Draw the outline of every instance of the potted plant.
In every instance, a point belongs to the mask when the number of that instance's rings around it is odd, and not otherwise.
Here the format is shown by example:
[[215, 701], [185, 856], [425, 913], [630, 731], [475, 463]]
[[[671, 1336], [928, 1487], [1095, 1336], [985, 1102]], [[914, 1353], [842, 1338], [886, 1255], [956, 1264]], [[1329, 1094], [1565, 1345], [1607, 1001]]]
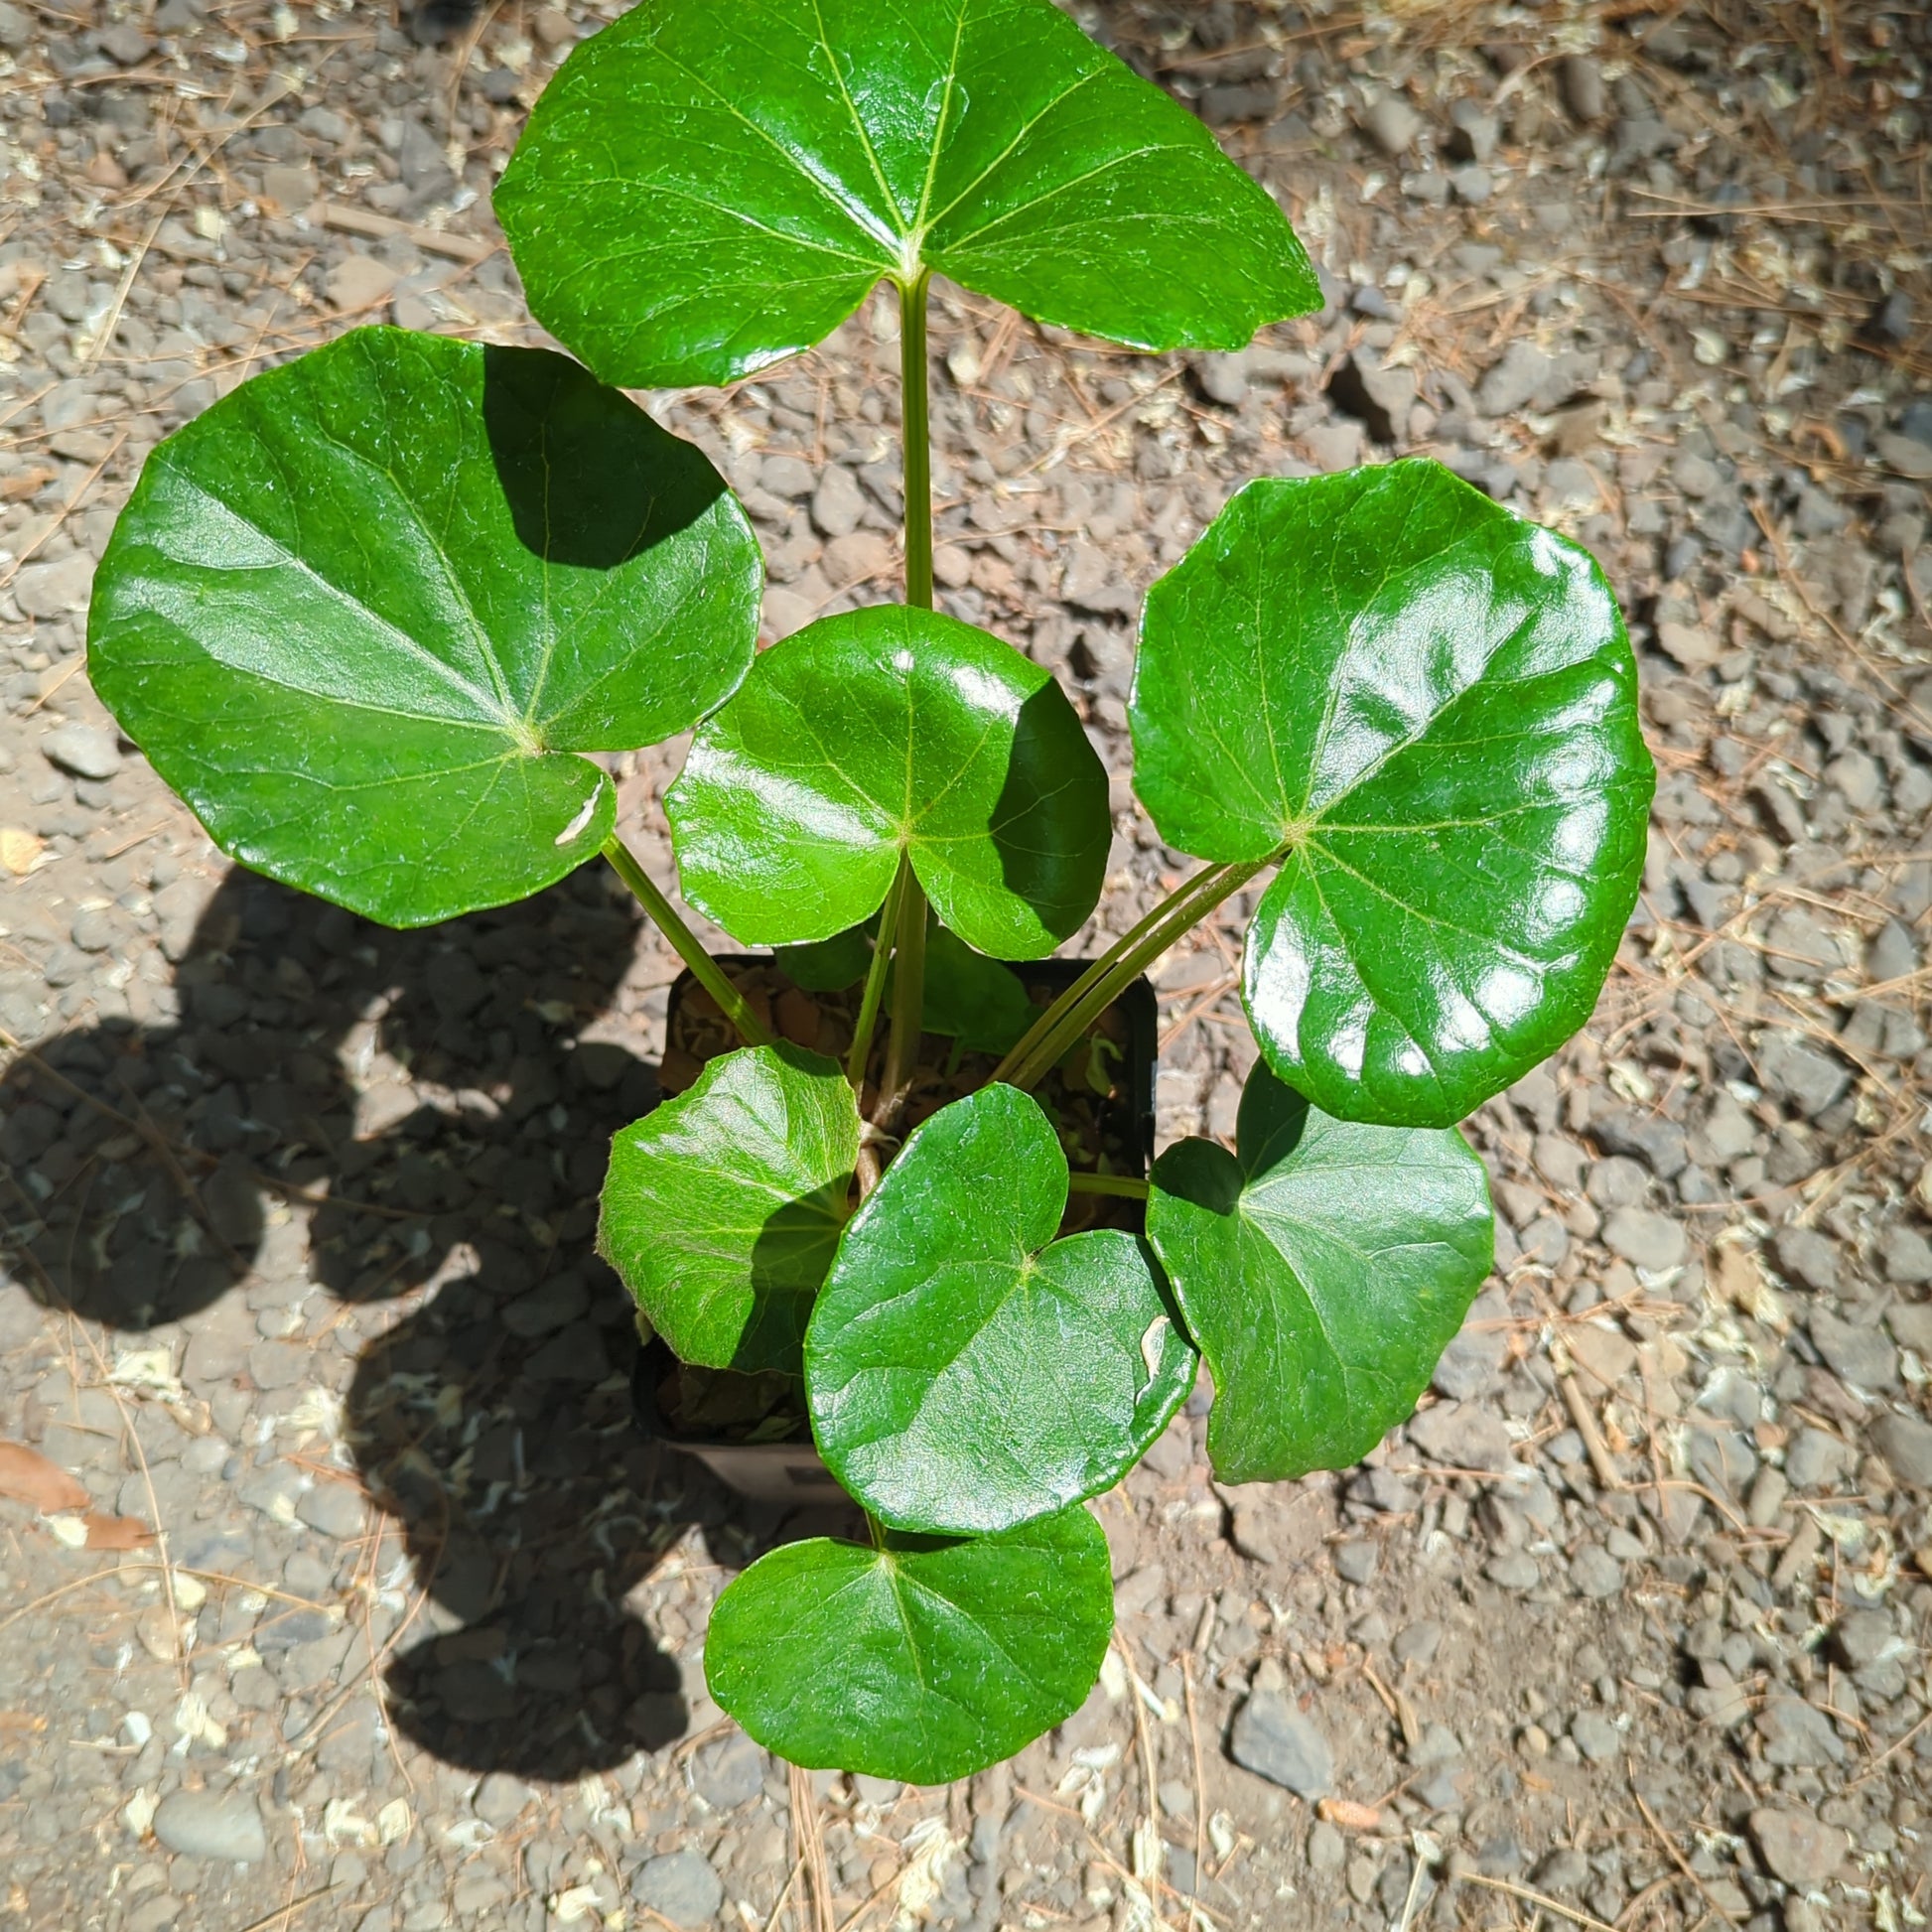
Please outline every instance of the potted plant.
[[[928, 1009], [962, 1035], [1008, 998], [987, 974], [1054, 952], [1095, 907], [1110, 834], [1105, 774], [1056, 679], [1002, 640], [933, 611], [924, 305], [935, 272], [1044, 322], [1149, 349], [1240, 347], [1262, 324], [1319, 306], [1308, 260], [1273, 203], [1182, 110], [1092, 44], [1046, 0], [773, 0], [755, 8], [649, 0], [574, 52], [543, 95], [496, 199], [535, 316], [580, 358], [366, 329], [246, 383], [153, 453], [97, 575], [88, 641], [94, 688], [227, 853], [379, 921], [417, 926], [536, 892], [601, 852], [636, 894], [741, 1042], [614, 1144], [601, 1240], [652, 1325], [695, 1372], [774, 1377], [799, 1391], [818, 1452], [868, 1518], [869, 1541], [788, 1544], [739, 1576], [715, 1606], [706, 1669], [719, 1705], [792, 1762], [938, 1783], [1005, 1757], [1076, 1709], [1095, 1680], [1113, 1620], [1107, 1550], [1085, 1502], [1122, 1478], [1209, 1368], [1208, 1456], [1229, 1482], [1347, 1465], [1408, 1415], [1492, 1259], [1486, 1179], [1454, 1123], [1553, 1051], [1587, 1017], [1637, 891], [1653, 772], [1639, 736], [1634, 663], [1613, 597], [1587, 554], [1423, 462], [1245, 487], [1147, 599], [1130, 709], [1137, 793], [1165, 842], [1202, 867], [1046, 1006], [1009, 1015], [990, 1078], [913, 1124], [906, 1111]], [[885, 279], [902, 317], [905, 595], [755, 649], [762, 572], [749, 523], [711, 467], [616, 387], [730, 382], [818, 341]], [[1150, 963], [1241, 887], [1267, 877], [1246, 933], [1245, 1004], [1260, 1047], [1232, 1151], [1203, 1141], [1078, 1173], [1035, 1092]], [[830, 949], [857, 990], [842, 1059], [784, 1042], [614, 834], [614, 786], [587, 755], [641, 747], [697, 728], [667, 808], [684, 897], [748, 944]], [[1062, 1231], [1070, 1194], [1144, 1202], [1145, 1224]]]

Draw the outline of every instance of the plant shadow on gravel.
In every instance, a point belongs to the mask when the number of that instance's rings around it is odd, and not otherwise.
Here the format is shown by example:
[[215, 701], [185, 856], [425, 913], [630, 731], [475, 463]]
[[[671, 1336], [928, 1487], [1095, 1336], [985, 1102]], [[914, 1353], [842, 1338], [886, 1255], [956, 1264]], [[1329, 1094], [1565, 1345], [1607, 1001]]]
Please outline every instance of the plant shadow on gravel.
[[[696, 1464], [635, 1435], [626, 1383], [635, 1344], [630, 1300], [593, 1251], [596, 1205], [611, 1135], [656, 1102], [656, 1069], [620, 1044], [576, 1037], [610, 1003], [634, 950], [638, 915], [593, 869], [520, 905], [416, 933], [391, 932], [237, 868], [210, 898], [178, 965], [179, 1026], [96, 1023], [39, 1040], [0, 1080], [0, 1151], [8, 1183], [0, 1256], [47, 1303], [117, 1330], [169, 1341], [224, 1332], [252, 1371], [253, 1322], [219, 1301], [248, 1289], [250, 1307], [299, 1309], [310, 1280], [350, 1305], [398, 1297], [435, 1280], [434, 1295], [362, 1350], [345, 1402], [345, 1430], [369, 1492], [399, 1523], [426, 1604], [387, 1667], [391, 1717], [426, 1749], [465, 1768], [564, 1780], [675, 1740], [687, 1726], [685, 1680], [622, 1600], [694, 1524], [718, 1566], [735, 1568], [780, 1537], [824, 1528], [742, 1505]], [[276, 1182], [332, 1196], [313, 1216], [306, 1258]]]

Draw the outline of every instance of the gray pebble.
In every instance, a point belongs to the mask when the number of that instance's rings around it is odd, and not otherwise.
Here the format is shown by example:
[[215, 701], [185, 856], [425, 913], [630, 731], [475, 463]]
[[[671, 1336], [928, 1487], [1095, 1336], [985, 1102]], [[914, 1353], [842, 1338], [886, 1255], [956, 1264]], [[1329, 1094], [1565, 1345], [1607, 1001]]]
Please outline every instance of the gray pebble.
[[1422, 119], [1415, 109], [1399, 96], [1384, 93], [1371, 103], [1362, 116], [1360, 125], [1377, 147], [1390, 157], [1398, 157], [1409, 149], [1422, 128]]
[[772, 495], [787, 500], [800, 500], [813, 495], [817, 481], [813, 471], [802, 459], [787, 454], [764, 457], [759, 470], [759, 485]]
[[1887, 1280], [1898, 1285], [1921, 1285], [1932, 1281], [1932, 1245], [1917, 1229], [1901, 1224], [1895, 1224], [1879, 1238], [1876, 1249], [1879, 1264]]
[[1610, 1250], [1635, 1266], [1658, 1274], [1681, 1264], [1688, 1254], [1688, 1240], [1682, 1225], [1670, 1216], [1653, 1210], [1622, 1206], [1611, 1213], [1603, 1225], [1602, 1238]]
[[1580, 1712], [1571, 1723], [1569, 1732], [1584, 1757], [1592, 1763], [1603, 1763], [1615, 1758], [1622, 1745], [1622, 1735], [1615, 1725], [1596, 1712]]
[[738, 1731], [697, 1752], [692, 1765], [692, 1783], [698, 1794], [717, 1810], [730, 1810], [757, 1797], [761, 1792], [768, 1762], [765, 1752], [750, 1736]]
[[1499, 1587], [1513, 1592], [1522, 1592], [1536, 1587], [1541, 1581], [1541, 1574], [1535, 1559], [1521, 1551], [1505, 1553], [1494, 1558], [1484, 1567], [1483, 1576]]
[[1569, 1574], [1571, 1586], [1580, 1595], [1594, 1599], [1608, 1598], [1620, 1592], [1623, 1582], [1622, 1569], [1599, 1544], [1584, 1543], [1570, 1561]]
[[1355, 1585], [1365, 1585], [1371, 1581], [1378, 1567], [1379, 1549], [1375, 1543], [1367, 1541], [1350, 1541], [1337, 1546], [1335, 1553], [1335, 1565], [1337, 1573], [1344, 1582]]
[[1764, 1755], [1771, 1764], [1781, 1767], [1818, 1768], [1843, 1762], [1847, 1753], [1831, 1719], [1812, 1705], [1789, 1695], [1772, 1697], [1757, 1717], [1756, 1727], [1765, 1743]]
[[1476, 403], [1484, 415], [1495, 417], [1511, 415], [1527, 406], [1555, 372], [1554, 360], [1531, 343], [1519, 340], [1511, 344], [1501, 359], [1486, 372], [1476, 390]]
[[1836, 1246], [1830, 1239], [1813, 1228], [1795, 1225], [1781, 1228], [1774, 1238], [1773, 1249], [1779, 1268], [1787, 1278], [1808, 1289], [1821, 1294], [1835, 1294], [1839, 1286], [1839, 1264]]
[[1872, 1429], [1872, 1443], [1898, 1481], [1921, 1489], [1932, 1488], [1932, 1425], [1916, 1417], [1899, 1414], [1886, 1414]]
[[1238, 407], [1247, 396], [1249, 385], [1249, 363], [1245, 350], [1225, 353], [1211, 353], [1201, 356], [1195, 367], [1201, 391], [1210, 400], [1229, 408]]
[[257, 1863], [267, 1856], [266, 1833], [259, 1808], [253, 1797], [243, 1793], [176, 1790], [160, 1800], [152, 1824], [156, 1838], [172, 1852], [225, 1863]]
[[105, 781], [117, 774], [124, 761], [111, 733], [76, 723], [65, 723], [50, 731], [41, 741], [42, 754], [56, 766], [75, 776]]
[[481, 1820], [494, 1828], [500, 1829], [512, 1823], [531, 1802], [535, 1794], [529, 1787], [508, 1773], [496, 1772], [484, 1776], [472, 1799], [472, 1809]]
[[1836, 1102], [1851, 1084], [1852, 1073], [1839, 1059], [1809, 1043], [1803, 1036], [1783, 1030], [1767, 1033], [1758, 1051], [1758, 1068], [1767, 1091], [1777, 1098], [1796, 1104], [1807, 1117], [1815, 1117]]
[[1812, 1339], [1833, 1371], [1854, 1388], [1870, 1393], [1886, 1393], [1898, 1386], [1899, 1366], [1896, 1348], [1881, 1327], [1852, 1324], [1821, 1309], [1813, 1311], [1809, 1323]]
[[630, 1886], [635, 1901], [681, 1927], [700, 1927], [714, 1920], [724, 1900], [724, 1886], [709, 1861], [698, 1852], [686, 1850], [649, 1859], [638, 1869]]
[[296, 1504], [296, 1515], [301, 1522], [337, 1540], [348, 1540], [361, 1536], [366, 1525], [362, 1496], [357, 1489], [345, 1482], [322, 1481], [301, 1495]]
[[1236, 1715], [1230, 1731], [1229, 1750], [1236, 1763], [1311, 1802], [1332, 1793], [1334, 1770], [1331, 1746], [1321, 1732], [1278, 1691], [1262, 1690], [1254, 1692]]
[[1827, 1824], [1810, 1811], [1759, 1808], [1749, 1814], [1750, 1831], [1766, 1865], [1777, 1878], [1803, 1891], [1822, 1885], [1835, 1872], [1849, 1848], [1845, 1831]]
[[1584, 55], [1571, 55], [1561, 63], [1559, 77], [1565, 105], [1579, 123], [1587, 124], [1599, 120], [1605, 112], [1606, 100], [1601, 68], [1594, 59]]

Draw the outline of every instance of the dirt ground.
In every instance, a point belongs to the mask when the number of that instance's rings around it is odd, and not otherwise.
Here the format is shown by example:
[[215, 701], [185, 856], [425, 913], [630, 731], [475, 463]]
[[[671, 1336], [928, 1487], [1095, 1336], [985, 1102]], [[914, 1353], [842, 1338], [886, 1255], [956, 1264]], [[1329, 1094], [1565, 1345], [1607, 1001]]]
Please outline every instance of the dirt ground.
[[[700, 1660], [708, 1605], [735, 1569], [798, 1523], [744, 1506], [630, 1427], [628, 1304], [589, 1249], [608, 1134], [651, 1105], [673, 957], [594, 869], [525, 906], [410, 936], [383, 932], [227, 866], [90, 696], [80, 653], [92, 566], [147, 451], [249, 372], [366, 320], [530, 342], [488, 193], [543, 78], [605, 12], [501, 0], [430, 46], [365, 2], [0, 0], [0, 1924], [108, 1932], [570, 1927], [1142, 1932], [1158, 1927], [1907, 1928], [1932, 1911], [1932, 1236], [1926, 942], [1932, 899], [1931, 14], [1853, 1], [1616, 0], [1600, 5], [1082, 4], [1084, 24], [1195, 107], [1291, 213], [1322, 271], [1329, 307], [1233, 356], [1148, 358], [1077, 344], [942, 287], [933, 316], [942, 601], [1056, 669], [1114, 773], [1118, 839], [1086, 953], [1129, 925], [1185, 871], [1133, 806], [1124, 706], [1140, 596], [1242, 481], [1425, 452], [1596, 552], [1628, 611], [1661, 778], [1642, 904], [1587, 1034], [1468, 1124], [1496, 1182], [1499, 1267], [1416, 1418], [1355, 1471], [1292, 1485], [1217, 1488], [1200, 1454], [1200, 1398], [1100, 1513], [1116, 1552], [1120, 1644], [1088, 1706], [1010, 1764], [947, 1791], [784, 1774], [709, 1703]], [[896, 587], [895, 320], [876, 301], [819, 350], [737, 389], [647, 398], [728, 473], [765, 543], [771, 635]], [[1237, 1009], [1240, 902], [1162, 967], [1161, 1135], [1228, 1134], [1252, 1047]], [[669, 749], [618, 760], [626, 833], [667, 888]]]

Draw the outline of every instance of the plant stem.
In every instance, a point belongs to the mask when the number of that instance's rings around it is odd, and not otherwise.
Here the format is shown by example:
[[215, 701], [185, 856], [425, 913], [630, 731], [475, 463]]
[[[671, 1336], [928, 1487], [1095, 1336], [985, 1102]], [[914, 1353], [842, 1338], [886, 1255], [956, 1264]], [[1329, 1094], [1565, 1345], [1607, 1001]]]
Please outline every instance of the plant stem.
[[847, 1065], [847, 1077], [856, 1094], [862, 1090], [896, 936], [900, 900], [910, 878], [909, 862], [903, 859], [882, 908], [873, 956], [869, 966]]
[[900, 285], [902, 481], [905, 506], [906, 605], [931, 610], [934, 604], [932, 557], [933, 545], [930, 475], [927, 332], [928, 272], [922, 271], [913, 283]]
[[711, 996], [748, 1046], [772, 1045], [773, 1037], [759, 1022], [744, 997], [705, 950], [692, 931], [615, 832], [604, 843], [603, 854], [705, 990]]
[[1098, 960], [1041, 1016], [995, 1070], [991, 1079], [1030, 1089], [1135, 977], [1223, 900], [1261, 871], [1271, 860], [1207, 866], [1190, 878]]
[[[902, 483], [905, 501], [906, 606], [931, 610], [933, 601], [927, 332], [928, 272], [922, 271], [912, 282], [900, 286]], [[880, 1110], [883, 1124], [895, 1116], [913, 1075], [922, 1030], [926, 900], [907, 858], [902, 855], [895, 969], [893, 1019]]]
[[1151, 1183], [1145, 1178], [1073, 1171], [1069, 1175], [1069, 1187], [1072, 1192], [1147, 1200], [1151, 1191]]
[[911, 871], [909, 861], [902, 859], [898, 924], [895, 950], [894, 1005], [886, 1067], [880, 1091], [877, 1125], [892, 1126], [914, 1075], [922, 1031], [927, 900]]

